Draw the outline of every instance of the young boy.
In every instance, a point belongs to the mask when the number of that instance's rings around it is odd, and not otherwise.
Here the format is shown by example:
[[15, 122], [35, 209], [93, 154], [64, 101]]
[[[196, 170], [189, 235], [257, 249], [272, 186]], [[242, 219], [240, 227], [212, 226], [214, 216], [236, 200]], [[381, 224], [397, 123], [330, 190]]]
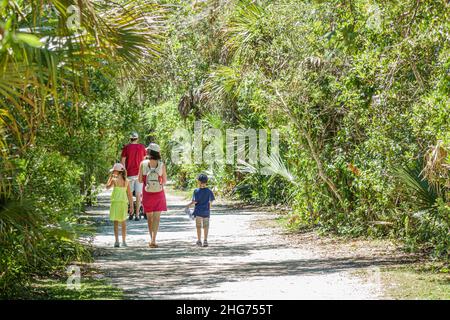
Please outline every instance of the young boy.
[[208, 177], [204, 174], [200, 174], [197, 179], [199, 187], [194, 191], [192, 201], [187, 205], [187, 209], [188, 208], [195, 203], [195, 208], [193, 214], [195, 218], [196, 223], [197, 235], [197, 246], [202, 246], [201, 237], [201, 228], [203, 227], [204, 235], [203, 248], [208, 246], [207, 240], [209, 228], [209, 223], [211, 204], [215, 199], [213, 192], [207, 187]]

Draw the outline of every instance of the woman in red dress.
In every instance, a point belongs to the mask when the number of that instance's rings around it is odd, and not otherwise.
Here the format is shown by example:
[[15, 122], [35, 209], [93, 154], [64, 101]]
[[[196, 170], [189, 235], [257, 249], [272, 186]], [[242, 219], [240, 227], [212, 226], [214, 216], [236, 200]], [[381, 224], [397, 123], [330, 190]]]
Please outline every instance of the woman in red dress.
[[152, 249], [157, 247], [156, 238], [159, 226], [161, 211], [167, 211], [166, 196], [165, 198], [164, 186], [167, 181], [167, 175], [165, 166], [161, 159], [160, 152], [160, 148], [156, 143], [151, 143], [147, 148], [147, 152], [149, 156], [149, 160], [145, 160], [141, 162], [139, 172], [139, 182], [144, 183], [142, 204], [147, 217], [148, 227], [151, 239], [149, 245]]

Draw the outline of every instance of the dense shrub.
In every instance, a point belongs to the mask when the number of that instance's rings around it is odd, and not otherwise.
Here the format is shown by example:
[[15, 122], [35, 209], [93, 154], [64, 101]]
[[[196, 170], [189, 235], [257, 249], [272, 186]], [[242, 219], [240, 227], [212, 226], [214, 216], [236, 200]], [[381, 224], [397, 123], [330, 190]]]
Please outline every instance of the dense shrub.
[[27, 285], [36, 276], [47, 276], [55, 272], [64, 270], [67, 264], [77, 261], [89, 259], [90, 255], [88, 249], [77, 240], [77, 222], [76, 214], [80, 212], [82, 201], [79, 185], [82, 172], [78, 166], [60, 153], [39, 148], [35, 148], [30, 151], [18, 167], [16, 191], [20, 196], [15, 200], [4, 201], [0, 211], [0, 249], [1, 253], [0, 270], [0, 288], [1, 296], [8, 298], [23, 295], [27, 289]]
[[[257, 173], [235, 173], [236, 167], [207, 167], [219, 191], [237, 196], [245, 200], [263, 203], [289, 203], [293, 209], [291, 221], [298, 228], [318, 227], [323, 231], [352, 235], [387, 236], [401, 238], [411, 250], [426, 249], [438, 257], [448, 257], [448, 198], [444, 196], [431, 205], [438, 209], [420, 215], [421, 207], [416, 201], [417, 191], [410, 189], [396, 174], [398, 168], [412, 165], [425, 154], [428, 148], [441, 140], [448, 150], [450, 141], [449, 60], [448, 32], [444, 31], [448, 22], [448, 5], [443, 1], [408, 1], [383, 3], [376, 1], [283, 1], [275, 3], [239, 0], [220, 5], [220, 10], [207, 11], [207, 3], [194, 7], [184, 7], [171, 23], [183, 25], [184, 32], [171, 31], [167, 53], [178, 61], [176, 69], [170, 62], [160, 61], [159, 69], [166, 80], [157, 86], [165, 95], [149, 94], [163, 106], [166, 100], [179, 99], [179, 125], [192, 129], [194, 120], [202, 119], [208, 126], [215, 128], [278, 128], [281, 132], [281, 155], [295, 180], [264, 176]], [[184, 166], [178, 169], [184, 181], [203, 168], [198, 166]], [[210, 12], [192, 24], [185, 22], [200, 12]], [[159, 123], [153, 121], [152, 128], [163, 141], [168, 136], [160, 134]], [[173, 105], [168, 107], [171, 117], [170, 128], [174, 128]], [[448, 192], [448, 179], [439, 183]]]
[[66, 157], [55, 151], [50, 151], [40, 148], [34, 148], [28, 153], [23, 175], [23, 197], [42, 210], [44, 214], [54, 220], [72, 216], [81, 210], [82, 196], [80, 193], [80, 183], [83, 172], [81, 167]]

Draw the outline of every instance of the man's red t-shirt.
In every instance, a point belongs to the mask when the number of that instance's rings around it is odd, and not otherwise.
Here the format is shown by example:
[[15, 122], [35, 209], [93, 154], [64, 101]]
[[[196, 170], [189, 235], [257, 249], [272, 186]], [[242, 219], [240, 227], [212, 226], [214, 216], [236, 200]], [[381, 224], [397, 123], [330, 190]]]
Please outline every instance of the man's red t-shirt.
[[134, 144], [132, 143], [125, 146], [122, 151], [122, 157], [126, 157], [125, 167], [126, 167], [128, 177], [129, 176], [137, 176], [139, 172], [139, 168], [140, 164], [144, 159], [147, 153], [144, 145], [140, 144]]

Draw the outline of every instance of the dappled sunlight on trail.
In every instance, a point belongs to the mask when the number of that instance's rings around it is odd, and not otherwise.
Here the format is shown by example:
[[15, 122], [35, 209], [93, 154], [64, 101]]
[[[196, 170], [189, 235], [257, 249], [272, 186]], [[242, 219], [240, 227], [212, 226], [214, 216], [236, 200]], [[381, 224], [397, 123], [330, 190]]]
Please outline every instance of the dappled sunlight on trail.
[[[113, 283], [123, 289], [126, 297], [130, 299], [329, 299], [371, 299], [380, 298], [382, 294], [375, 282], [352, 275], [353, 271], [364, 268], [391, 264], [390, 260], [323, 258], [311, 250], [295, 247], [283, 242], [277, 235], [278, 229], [257, 227], [255, 221], [273, 219], [274, 215], [265, 214], [248, 210], [228, 210], [226, 206], [213, 205], [208, 248], [196, 247], [195, 225], [181, 212], [185, 201], [182, 197], [167, 194], [169, 212], [162, 215], [158, 239], [159, 249], [148, 249], [149, 238], [146, 220], [128, 222], [127, 248], [113, 248], [114, 239], [112, 226], [109, 221], [103, 224], [94, 240], [94, 245], [105, 253], [98, 256], [94, 264], [100, 268]], [[99, 207], [89, 213], [100, 219], [108, 219], [108, 201], [109, 193], [103, 193], [100, 198]]]

